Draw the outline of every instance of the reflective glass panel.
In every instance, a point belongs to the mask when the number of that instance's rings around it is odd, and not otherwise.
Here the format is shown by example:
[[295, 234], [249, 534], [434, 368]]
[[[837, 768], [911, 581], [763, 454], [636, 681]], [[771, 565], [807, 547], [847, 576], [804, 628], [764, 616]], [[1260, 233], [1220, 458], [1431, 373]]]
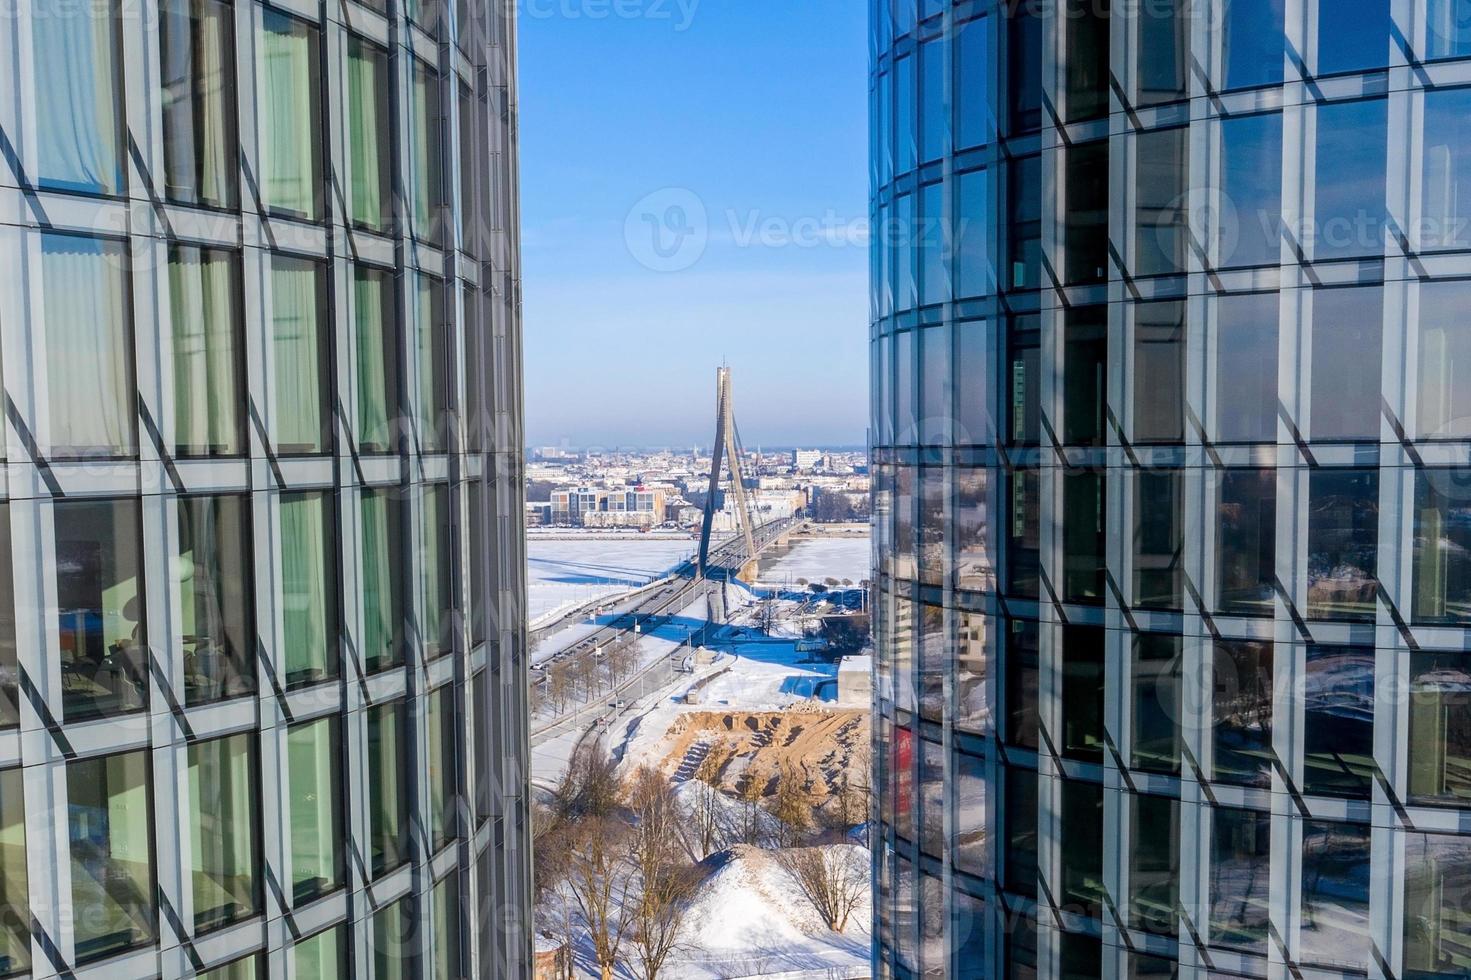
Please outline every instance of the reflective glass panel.
[[179, 550], [174, 569], [180, 592], [180, 640], [184, 655], [185, 702], [190, 705], [252, 694], [256, 691], [251, 534], [250, 529], [250, 498], [244, 495], [179, 497]]
[[219, 0], [167, 0], [160, 4], [160, 42], [165, 184], [167, 197], [182, 203], [233, 209], [237, 202], [238, 165], [233, 20], [233, 5]]
[[1375, 286], [1340, 289], [1320, 289], [1313, 292], [1310, 427], [1313, 440], [1379, 440], [1381, 408], [1381, 359], [1383, 323], [1383, 288]]
[[1214, 643], [1213, 694], [1213, 727], [1214, 779], [1224, 782], [1264, 787], [1269, 785], [1272, 769], [1273, 679], [1273, 646], [1270, 641], [1218, 640]]
[[1413, 618], [1419, 623], [1471, 623], [1471, 475], [1460, 469], [1416, 469], [1413, 565]]
[[1210, 944], [1265, 953], [1269, 921], [1271, 868], [1270, 813], [1216, 806], [1211, 809], [1212, 821], [1209, 896]]
[[1276, 441], [1278, 409], [1277, 380], [1279, 299], [1277, 293], [1221, 295], [1215, 301], [1216, 362], [1215, 377], [1215, 441], [1233, 443]]
[[1223, 613], [1237, 615], [1270, 615], [1275, 587], [1276, 471], [1271, 469], [1227, 469], [1220, 475], [1216, 535], [1217, 559], [1217, 610]]
[[1463, 806], [1471, 804], [1471, 656], [1461, 653], [1436, 653], [1414, 652], [1410, 654], [1408, 789], [1411, 800], [1424, 804], [1446, 803]]
[[1307, 793], [1369, 798], [1375, 770], [1373, 757], [1374, 685], [1374, 649], [1315, 645], [1308, 648], [1306, 663], [1307, 675], [1303, 694], [1305, 759], [1301, 788]]
[[257, 914], [261, 908], [261, 892], [255, 869], [259, 865], [258, 822], [261, 807], [257, 790], [256, 735], [249, 732], [188, 745], [191, 866], [194, 926], [197, 933], [237, 922]]
[[67, 806], [66, 811], [70, 851], [73, 926], [77, 962], [86, 962], [152, 943], [156, 937], [154, 877], [152, 796], [148, 752], [137, 751], [68, 762], [66, 769]]
[[1334, 619], [1372, 619], [1375, 613], [1377, 582], [1377, 556], [1379, 509], [1379, 476], [1377, 470], [1323, 469], [1312, 470], [1309, 476], [1307, 594], [1307, 615], [1311, 618]]
[[[1282, 116], [1275, 113], [1225, 118], [1221, 123], [1221, 193], [1218, 220], [1218, 262], [1225, 267], [1279, 265], [1281, 232]], [[1251, 0], [1258, 3], [1278, 0]]]
[[1302, 917], [1300, 931], [1300, 958], [1307, 963], [1367, 971], [1372, 963], [1369, 895], [1371, 863], [1370, 829], [1368, 825], [1306, 820], [1302, 829]]
[[[343, 880], [343, 843], [340, 780], [342, 769], [338, 718], [329, 717], [299, 724], [288, 730], [286, 743], [288, 770], [287, 807], [294, 904], [301, 905], [339, 887]], [[339, 975], [332, 972], [322, 975], [323, 980]]]

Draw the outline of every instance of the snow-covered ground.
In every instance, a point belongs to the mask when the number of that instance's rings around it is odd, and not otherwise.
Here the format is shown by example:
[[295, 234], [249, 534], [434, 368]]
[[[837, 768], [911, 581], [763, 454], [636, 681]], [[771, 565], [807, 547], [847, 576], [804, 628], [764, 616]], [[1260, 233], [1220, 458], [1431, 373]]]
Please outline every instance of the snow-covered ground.
[[769, 586], [788, 586], [800, 578], [820, 582], [830, 577], [840, 580], [848, 579], [855, 583], [871, 578], [871, 539], [865, 535], [848, 538], [800, 538], [795, 540], [789, 548], [770, 553], [771, 557], [761, 559], [757, 574], [758, 584]]
[[528, 619], [533, 622], [560, 609], [570, 609], [598, 598], [637, 588], [661, 576], [694, 554], [697, 542], [686, 538], [612, 538], [590, 534], [586, 538], [570, 539], [560, 535], [555, 541], [528, 534]]

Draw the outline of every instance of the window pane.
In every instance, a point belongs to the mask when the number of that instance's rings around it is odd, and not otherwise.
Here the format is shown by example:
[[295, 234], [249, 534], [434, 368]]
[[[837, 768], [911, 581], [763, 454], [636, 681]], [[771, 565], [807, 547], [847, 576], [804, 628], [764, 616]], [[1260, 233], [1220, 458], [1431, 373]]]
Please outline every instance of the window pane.
[[1180, 609], [1182, 605], [1183, 493], [1183, 472], [1176, 470], [1139, 470], [1135, 476], [1134, 567], [1134, 605], [1144, 608]]
[[374, 975], [377, 980], [412, 980], [412, 966], [417, 950], [412, 898], [406, 897], [381, 908], [372, 917]]
[[989, 242], [991, 214], [989, 171], [981, 170], [960, 174], [956, 180], [957, 215], [954, 250], [955, 280], [959, 298], [992, 295], [995, 291], [995, 270], [992, 266]]
[[1100, 603], [1104, 601], [1106, 567], [1105, 560], [1105, 476], [1097, 471], [1065, 472], [1063, 478], [1064, 516], [1063, 539], [1063, 600], [1073, 602]]
[[1278, 410], [1277, 383], [1279, 299], [1276, 293], [1221, 295], [1216, 300], [1215, 440], [1219, 442], [1275, 442]]
[[1462, 623], [1471, 622], [1471, 474], [1455, 469], [1417, 469], [1414, 535], [1413, 603], [1412, 616], [1418, 622]]
[[1280, 260], [1281, 219], [1282, 119], [1280, 113], [1227, 118], [1221, 122], [1222, 187], [1218, 223], [1218, 262], [1227, 267], [1278, 265]]
[[986, 689], [986, 681], [994, 638], [992, 637], [993, 621], [978, 614], [958, 614], [960, 622], [960, 634], [957, 640], [953, 723], [957, 729], [978, 732], [987, 731], [990, 723], [990, 712]]
[[254, 873], [259, 862], [257, 820], [260, 810], [256, 792], [256, 768], [255, 733], [244, 733], [188, 746], [192, 882], [195, 931], [200, 932], [242, 920], [258, 913], [261, 908], [260, 888]]
[[[1101, 140], [1096, 142], [1076, 145], [1067, 150], [1065, 234], [1067, 280], [1069, 284], [1103, 283], [1108, 277], [1108, 249], [1109, 173], [1108, 140]], [[1095, 0], [1083, 0], [1091, 6]]]
[[410, 186], [415, 238], [436, 241], [441, 240], [439, 207], [443, 204], [442, 177], [442, 141], [440, 115], [440, 80], [437, 73], [415, 59], [412, 74], [413, 87], [410, 108], [411, 140], [410, 144], [412, 181]]
[[25, 818], [23, 803], [23, 783], [22, 768], [0, 769], [0, 909], [5, 910], [0, 916], [0, 975], [23, 972], [30, 967], [30, 931]]
[[1265, 954], [1269, 917], [1270, 881], [1270, 813], [1218, 807], [1211, 810], [1213, 818], [1210, 888], [1210, 941], [1212, 945], [1241, 948]]
[[1136, 170], [1135, 250], [1134, 273], [1141, 276], [1173, 274], [1185, 271], [1188, 234], [1188, 128], [1175, 128], [1141, 132], [1135, 138]]
[[1007, 433], [1008, 443], [1014, 445], [1039, 445], [1041, 436], [1040, 415], [1041, 354], [1040, 347], [1040, 318], [1036, 314], [1013, 317], [1009, 324], [1007, 343], [1008, 350], [1007, 385], [1008, 418]]
[[117, 27], [120, 15], [113, 3], [75, 5], [62, 0], [36, 0], [31, 9], [33, 63], [50, 67], [32, 88], [40, 186], [87, 193], [116, 194], [122, 192], [125, 180], [122, 159], [123, 124], [121, 54]]
[[1320, 289], [1313, 292], [1311, 383], [1311, 433], [1314, 440], [1345, 439], [1378, 440], [1380, 427], [1383, 291], [1381, 286], [1340, 289]]
[[1022, 620], [1010, 620], [1004, 663], [1006, 722], [1005, 738], [1008, 743], [1022, 747], [1037, 748], [1039, 744], [1039, 652], [1040, 638], [1038, 622]]
[[1283, 81], [1284, 42], [1284, 0], [1221, 0], [1224, 13], [1222, 43], [1223, 87], [1229, 89], [1279, 84]]
[[1427, 91], [1424, 96], [1422, 198], [1422, 214], [1418, 229], [1424, 249], [1463, 249], [1471, 246], [1471, 87]]
[[451, 522], [450, 489], [446, 483], [426, 486], [423, 496], [423, 514], [420, 534], [423, 548], [419, 571], [422, 589], [421, 614], [424, 618], [424, 640], [426, 656], [432, 659], [451, 652], [454, 646], [455, 600], [453, 586], [452, 561], [456, 540]]
[[1106, 420], [1108, 329], [1106, 307], [1081, 307], [1066, 312], [1064, 343], [1064, 444], [1103, 446], [1106, 441]]
[[1131, 766], [1136, 769], [1177, 774], [1180, 768], [1181, 718], [1184, 707], [1181, 695], [1181, 637], [1163, 634], [1144, 633], [1134, 636], [1131, 678], [1133, 689]]
[[260, 955], [251, 955], [205, 972], [198, 974], [199, 980], [255, 980], [266, 977], [266, 968], [262, 963]]
[[1422, 283], [1419, 290], [1419, 349], [1416, 391], [1418, 399], [1416, 432], [1421, 439], [1436, 438], [1461, 439], [1471, 438], [1471, 323], [1466, 320], [1465, 311], [1471, 308], [1471, 281]]
[[179, 497], [179, 552], [174, 568], [180, 591], [180, 643], [184, 653], [185, 702], [190, 706], [255, 693], [255, 647], [251, 572], [254, 562], [250, 539], [250, 499], [242, 495]]
[[362, 582], [364, 629], [362, 646], [365, 669], [371, 674], [403, 663], [405, 609], [404, 604], [403, 504], [401, 491], [394, 488], [363, 491], [361, 499], [363, 545]]
[[1035, 771], [1007, 767], [1005, 771], [1005, 821], [1006, 845], [1003, 851], [1005, 872], [1004, 885], [1006, 890], [1023, 896], [1035, 898], [1037, 892], [1038, 818], [1038, 777]]
[[348, 968], [348, 949], [349, 939], [346, 926], [336, 926], [300, 941], [291, 948], [295, 980], [333, 980], [350, 975]]
[[953, 809], [956, 827], [953, 853], [955, 868], [983, 878], [990, 874], [991, 829], [987, 825], [987, 788], [984, 759], [966, 754], [955, 754], [954, 759], [955, 772]]
[[1101, 763], [1103, 758], [1104, 737], [1104, 628], [1067, 624], [1062, 627], [1062, 752], [1065, 757]]
[[1466, 57], [1471, 54], [1471, 0], [1427, 0], [1427, 56], [1433, 59]]
[[138, 499], [58, 501], [54, 506], [57, 606], [64, 717], [67, 722], [93, 717], [118, 715], [146, 709], [148, 696], [145, 604], [142, 592], [141, 515]]
[[964, 892], [957, 891], [953, 893], [952, 919], [950, 928], [955, 944], [953, 970], [947, 975], [959, 980], [986, 980], [990, 968], [986, 952], [986, 932], [987, 910], [983, 901]]
[[920, 301], [922, 305], [931, 305], [944, 302], [951, 297], [945, 262], [945, 251], [949, 242], [947, 232], [951, 225], [946, 219], [942, 183], [926, 184], [921, 189], [919, 199], [920, 212], [916, 232], [917, 246], [919, 251], [918, 268], [920, 279]]
[[[1314, 257], [1318, 261], [1351, 257], [1383, 255], [1384, 246], [1388, 101], [1377, 99], [1318, 105], [1317, 112]], [[1331, 11], [1334, 22], [1353, 23], [1341, 8]], [[1387, 36], [1380, 36], [1380, 44], [1387, 55]], [[1348, 0], [1355, 5], [1371, 0]]]
[[1184, 437], [1185, 329], [1186, 306], [1180, 300], [1139, 303], [1135, 308], [1133, 389], [1133, 438], [1135, 442], [1182, 442]]
[[916, 203], [914, 194], [902, 194], [895, 199], [894, 226], [891, 230], [894, 264], [895, 313], [912, 309], [918, 303], [915, 246], [919, 230], [919, 222], [916, 215]]
[[921, 44], [919, 50], [920, 88], [921, 105], [919, 119], [921, 133], [920, 160], [925, 163], [939, 159], [944, 150], [947, 135], [944, 108], [944, 52], [942, 39], [934, 39]]
[[942, 861], [944, 852], [944, 814], [946, 802], [944, 779], [944, 749], [938, 741], [922, 739], [917, 799], [920, 809], [920, 844], [923, 854]]
[[347, 91], [348, 157], [350, 169], [348, 212], [352, 221], [374, 229], [385, 229], [391, 220], [392, 168], [390, 153], [392, 146], [389, 109], [388, 56], [384, 49], [351, 34], [347, 42]]
[[895, 175], [902, 175], [914, 169], [918, 157], [916, 114], [916, 58], [912, 56], [896, 58], [894, 65], [895, 93], [895, 136], [896, 142]]
[[273, 439], [278, 453], [311, 454], [325, 452], [331, 442], [331, 421], [329, 403], [328, 341], [321, 267], [313, 261], [272, 254], [270, 261], [271, 334], [274, 374]]
[[1067, 117], [1069, 122], [1099, 117], [1107, 113], [1109, 105], [1109, 46], [1110, 6], [1108, 0], [1067, 0], [1063, 24], [1065, 32], [1066, 53]]
[[1304, 693], [1304, 731], [1305, 755], [1302, 788], [1308, 793], [1369, 799], [1375, 769], [1373, 755], [1374, 685], [1374, 653], [1373, 648], [1310, 646], [1306, 658], [1307, 677]]
[[948, 424], [952, 415], [951, 386], [951, 375], [953, 360], [949, 329], [944, 325], [922, 328], [918, 333], [921, 375], [919, 386], [920, 405], [919, 409], [920, 443], [926, 445], [941, 445], [946, 441]]
[[990, 378], [994, 357], [991, 350], [991, 331], [985, 321], [961, 322], [955, 325], [954, 413], [955, 425], [953, 440], [956, 445], [985, 445], [994, 442], [991, 408], [992, 389]]
[[1070, 909], [1092, 917], [1101, 917], [1105, 894], [1103, 880], [1103, 788], [1101, 784], [1064, 778], [1061, 783], [1061, 812], [1062, 904]]
[[1136, 17], [1139, 56], [1135, 100], [1143, 106], [1183, 98], [1188, 92], [1186, 66], [1189, 49], [1190, 6], [1186, 0], [1165, 0], [1165, 2], [1140, 5]]
[[1273, 648], [1271, 641], [1217, 640], [1214, 645], [1213, 700], [1214, 780], [1244, 785], [1269, 786], [1272, 768]]
[[494, 723], [491, 718], [489, 700], [490, 670], [483, 670], [471, 678], [473, 714], [471, 778], [475, 795], [475, 814], [477, 827], [493, 816], [495, 788], [493, 781], [495, 773], [490, 747], [491, 727]]
[[[336, 888], [341, 884], [343, 867], [339, 735], [339, 722], [334, 716], [293, 726], [287, 733], [289, 827], [294, 904], [301, 905]], [[332, 972], [322, 975], [324, 980], [339, 974]]]
[[1405, 833], [1405, 884], [1403, 929], [1404, 967], [1407, 976], [1421, 978], [1464, 975], [1471, 966], [1471, 911], [1471, 837], [1413, 833]]
[[394, 327], [396, 320], [392, 273], [359, 265], [354, 267], [353, 303], [357, 350], [357, 435], [360, 452], [376, 454], [389, 453], [395, 449], [399, 416], [399, 396], [400, 380], [399, 357]]
[[948, 551], [945, 529], [945, 471], [942, 467], [928, 466], [920, 469], [921, 479], [920, 520], [919, 530], [920, 570], [919, 580], [925, 585], [941, 586], [949, 576], [947, 567]]
[[370, 707], [367, 713], [369, 776], [369, 831], [372, 875], [376, 877], [401, 865], [409, 856], [409, 816], [411, 789], [408, 779], [406, 742], [406, 708], [402, 699]]
[[[477, 202], [476, 187], [482, 182], [481, 177], [491, 166], [488, 160], [482, 164], [479, 159], [480, 148], [477, 110], [482, 111], [484, 107], [475, 97], [469, 86], [463, 84], [459, 85], [458, 106], [460, 183], [458, 204], [461, 227], [461, 247], [470, 254], [477, 254], [481, 234], [485, 229], [482, 218], [484, 202]], [[462, 39], [466, 37], [462, 31], [469, 25], [461, 19]]]
[[1009, 515], [1006, 546], [1007, 594], [1022, 598], [1037, 598], [1040, 586], [1040, 474], [1033, 470], [1013, 470], [1008, 479], [1008, 497]]
[[1447, 803], [1465, 806], [1471, 799], [1471, 657], [1461, 653], [1438, 654], [1415, 652], [1410, 654], [1409, 753], [1408, 791], [1412, 800], [1423, 804]]
[[1039, 6], [1025, 0], [1008, 0], [1007, 36], [1008, 50], [1008, 91], [1010, 95], [1010, 134], [1034, 131], [1042, 126], [1042, 73], [1037, 69], [1042, 63], [1042, 26]]
[[961, 24], [955, 32], [954, 56], [956, 63], [954, 100], [955, 106], [955, 144], [957, 149], [984, 145], [990, 142], [992, 124], [988, 82], [989, 76], [987, 28], [990, 22], [985, 16]]
[[1307, 615], [1311, 618], [1351, 619], [1372, 619], [1375, 612], [1375, 597], [1377, 589], [1378, 471], [1321, 469], [1309, 474], [1308, 531], [1308, 568]]
[[1178, 929], [1177, 911], [1179, 868], [1179, 801], [1172, 798], [1139, 794], [1132, 796], [1133, 808], [1129, 854], [1129, 923], [1131, 928], [1151, 933], [1175, 937]]
[[67, 812], [71, 865], [71, 891], [77, 962], [86, 962], [155, 941], [152, 815], [148, 752], [139, 751], [69, 762], [67, 766]]
[[19, 676], [15, 602], [9, 508], [7, 503], [0, 503], [0, 730], [16, 727], [20, 724], [20, 710], [18, 696]]
[[953, 505], [954, 575], [956, 588], [973, 592], [991, 592], [995, 590], [995, 572], [993, 562], [992, 528], [990, 518], [992, 503], [991, 486], [992, 470], [981, 467], [964, 467], [953, 470], [955, 497]]
[[1335, 0], [1330, 4], [1320, 4], [1318, 14], [1318, 62], [1317, 71], [1319, 75], [1380, 69], [1388, 66], [1391, 41], [1390, 0]]
[[1299, 957], [1305, 962], [1354, 970], [1368, 970], [1371, 962], [1371, 939], [1369, 897], [1371, 858], [1369, 825], [1309, 821], [1302, 823], [1302, 916]]
[[245, 445], [241, 407], [244, 402], [244, 335], [241, 321], [239, 254], [232, 251], [176, 245], [169, 252], [170, 316], [172, 323], [175, 424], [175, 453], [181, 456], [234, 456], [243, 454]]
[[161, 5], [160, 43], [166, 195], [172, 200], [221, 208], [237, 207], [238, 150], [236, 140], [236, 114], [233, 7], [219, 0], [166, 0]]
[[[50, 438], [47, 456], [89, 456], [126, 457], [136, 454], [136, 387], [126, 245], [74, 235], [41, 234], [41, 260]], [[86, 18], [65, 16], [68, 21]]]
[[454, 819], [458, 803], [457, 749], [461, 741], [455, 706], [453, 685], [448, 685], [433, 692], [428, 699], [429, 763], [430, 806], [429, 824], [432, 846], [438, 848], [448, 841], [455, 831]]
[[317, 27], [267, 7], [262, 7], [258, 75], [259, 158], [261, 173], [261, 190], [267, 209], [313, 220], [321, 218], [322, 178], [319, 45]]
[[471, 645], [472, 649], [484, 645], [488, 635], [488, 624], [487, 563], [489, 559], [488, 550], [482, 543], [485, 523], [482, 513], [482, 480], [472, 478], [466, 485], [466, 500], [465, 507], [471, 551], [467, 558], [467, 564], [469, 568]]
[[1008, 233], [1008, 259], [1011, 268], [1007, 278], [1009, 289], [1034, 289], [1041, 285], [1041, 259], [1042, 177], [1040, 157], [1032, 156], [1014, 160], [1007, 169]]
[[283, 635], [285, 646], [283, 660], [288, 685], [311, 684], [333, 677], [338, 673], [336, 577], [333, 552], [336, 532], [333, 517], [333, 501], [328, 491], [284, 494], [280, 498], [281, 558]]

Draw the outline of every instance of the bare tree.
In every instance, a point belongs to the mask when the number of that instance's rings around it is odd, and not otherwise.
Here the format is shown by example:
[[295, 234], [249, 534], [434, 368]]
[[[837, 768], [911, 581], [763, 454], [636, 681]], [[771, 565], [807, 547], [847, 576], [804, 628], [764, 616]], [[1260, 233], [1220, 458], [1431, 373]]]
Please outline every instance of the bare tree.
[[795, 767], [784, 765], [780, 772], [771, 806], [771, 811], [779, 825], [779, 842], [782, 847], [795, 847], [812, 826], [812, 811], [800, 773]]
[[577, 821], [569, 850], [567, 886], [573, 897], [588, 933], [602, 980], [612, 980], [629, 926], [627, 912], [630, 877], [628, 873], [627, 850], [628, 826], [615, 817], [590, 817]]
[[695, 870], [686, 859], [683, 820], [671, 785], [660, 772], [643, 766], [632, 778], [628, 794], [628, 808], [634, 823], [629, 839], [629, 863], [637, 876], [639, 893], [628, 902], [629, 937], [642, 970], [643, 980], [655, 980], [670, 954], [676, 949], [696, 881]]
[[840, 770], [836, 794], [840, 822], [845, 830], [869, 820], [871, 781], [869, 769], [871, 762], [871, 749], [867, 743], [862, 743], [855, 749], [851, 758]]
[[690, 841], [696, 858], [702, 860], [716, 850], [716, 845], [722, 836], [722, 809], [721, 792], [718, 786], [719, 766], [714, 756], [706, 756], [695, 773], [692, 790], [692, 800], [690, 816]]
[[599, 741], [585, 742], [576, 749], [561, 780], [554, 791], [552, 804], [558, 816], [565, 821], [575, 821], [587, 818], [607, 818], [612, 816], [620, 801], [620, 785], [615, 772], [616, 764], [609, 756], [605, 746]]
[[869, 868], [866, 863], [854, 860], [851, 852], [841, 847], [809, 847], [785, 850], [778, 854], [778, 861], [791, 876], [828, 928], [840, 932], [844, 930], [851, 916], [861, 903], [869, 887]]
[[759, 844], [761, 836], [762, 796], [761, 787], [754, 774], [748, 772], [743, 776], [738, 788], [738, 798], [740, 802], [739, 816], [736, 829], [736, 837], [740, 842], [748, 844]]
[[547, 679], [549, 698], [556, 706], [556, 711], [560, 714], [566, 710], [567, 703], [572, 694], [574, 681], [571, 662], [564, 658], [552, 662], [547, 669]]

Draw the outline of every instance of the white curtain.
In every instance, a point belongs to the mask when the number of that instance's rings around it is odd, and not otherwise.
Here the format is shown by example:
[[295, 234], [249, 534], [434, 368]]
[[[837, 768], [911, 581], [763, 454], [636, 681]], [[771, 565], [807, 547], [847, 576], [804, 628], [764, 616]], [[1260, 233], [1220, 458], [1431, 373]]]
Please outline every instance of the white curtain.
[[35, 113], [40, 178], [46, 184], [97, 193], [118, 193], [122, 184], [120, 149], [120, 73], [115, 14], [110, 4], [78, 4], [62, 0], [34, 0], [32, 11], [33, 60], [36, 66]]
[[163, 9], [162, 54], [166, 180], [171, 197], [225, 207], [233, 202], [234, 143], [228, 119], [234, 107], [228, 103], [231, 6], [210, 0], [170, 0]]
[[173, 368], [175, 387], [175, 442], [181, 454], [239, 454], [240, 449], [238, 408], [242, 401], [238, 387], [236, 312], [234, 293], [236, 255], [229, 252], [180, 246], [170, 260], [170, 293], [173, 328]]
[[411, 118], [413, 132], [411, 148], [413, 156], [412, 167], [412, 199], [415, 236], [422, 239], [434, 236], [433, 209], [438, 196], [436, 191], [440, 161], [438, 142], [439, 125], [438, 116], [438, 76], [416, 62], [413, 71]]
[[131, 335], [127, 302], [125, 249], [119, 244], [76, 236], [42, 235], [41, 249], [50, 423], [48, 454], [127, 456], [135, 451]]
[[279, 452], [314, 453], [323, 451], [323, 413], [320, 362], [322, 347], [317, 264], [309, 260], [275, 256], [271, 263], [271, 315], [275, 393], [272, 425], [273, 439]]
[[263, 9], [259, 107], [261, 185], [267, 206], [316, 218], [315, 147], [318, 141], [313, 129], [312, 92], [316, 81], [313, 70], [313, 48], [316, 30], [285, 15]]

